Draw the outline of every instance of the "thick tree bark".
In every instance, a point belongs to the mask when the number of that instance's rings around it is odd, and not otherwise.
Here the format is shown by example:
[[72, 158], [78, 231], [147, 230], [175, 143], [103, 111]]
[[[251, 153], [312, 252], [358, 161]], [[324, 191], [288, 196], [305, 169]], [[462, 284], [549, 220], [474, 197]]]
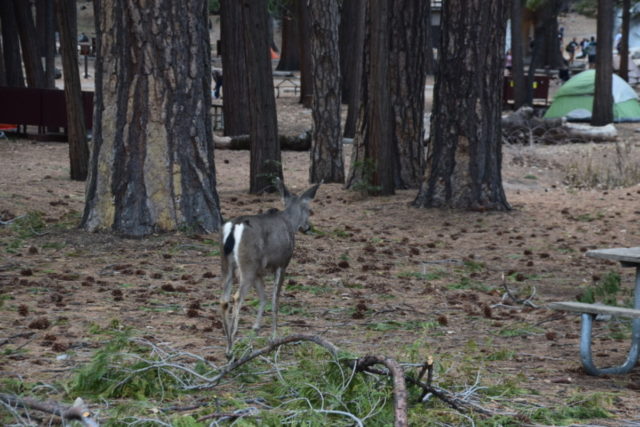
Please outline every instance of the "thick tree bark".
[[70, 170], [70, 176], [72, 180], [86, 180], [88, 172], [89, 151], [87, 141], [79, 71], [76, 39], [73, 39], [71, 29], [74, 24], [69, 21], [70, 15], [69, 9], [77, 7], [74, 0], [55, 0], [56, 12], [60, 36], [61, 52], [64, 75], [64, 86], [68, 126], [67, 130], [69, 146]]
[[241, 10], [241, 4], [236, 0], [220, 0], [223, 79], [224, 103], [223, 101], [224, 135], [230, 136], [249, 134], [249, 99], [247, 83], [247, 66], [245, 58], [245, 52]]
[[293, 71], [300, 70], [300, 30], [296, 15], [293, 10], [288, 9], [283, 12], [282, 21], [282, 46], [280, 54], [280, 58], [276, 70], [281, 71]]
[[13, 0], [0, 0], [0, 14], [2, 34], [4, 60], [6, 73], [6, 85], [13, 87], [21, 87], [25, 86], [18, 32], [17, 22]]
[[36, 5], [36, 13], [37, 29], [39, 49], [39, 56], [45, 59], [45, 65], [44, 69], [45, 75], [45, 83], [47, 88], [55, 88], [55, 41], [54, 8], [54, 0], [37, 0]]
[[[358, 33], [358, 22], [363, 12], [364, 6], [361, 0], [343, 0], [340, 12], [339, 35], [339, 48], [341, 79], [341, 99], [343, 103], [349, 103], [351, 92], [351, 87], [355, 81], [354, 77], [356, 62], [359, 60], [355, 53], [358, 51], [358, 42], [362, 40]], [[356, 77], [360, 79], [361, 75]]]
[[514, 109], [517, 110], [526, 103], [527, 93], [526, 81], [524, 71], [524, 54], [525, 40], [523, 39], [522, 26], [523, 0], [511, 0], [511, 43], [512, 65], [511, 75], [514, 85]]
[[[348, 94], [346, 100], [348, 107], [343, 136], [349, 138], [354, 138], [356, 131], [356, 125], [358, 118], [362, 93], [363, 73], [363, 60], [365, 32], [365, 18], [367, 6], [365, 0], [346, 0], [343, 4], [343, 8], [349, 3], [354, 5], [355, 12], [349, 19], [349, 28], [353, 29], [353, 41], [349, 55], [345, 53], [340, 53], [341, 63], [341, 72], [345, 71], [341, 78], [343, 90], [348, 89]], [[343, 39], [344, 35], [340, 35], [340, 42], [341, 49], [345, 50]], [[343, 92], [343, 100], [346, 99]], [[344, 13], [341, 15], [346, 18]], [[341, 33], [345, 32], [344, 28]]]
[[621, 44], [621, 48], [618, 52], [620, 56], [620, 63], [619, 74], [624, 80], [628, 81], [629, 61], [629, 41], [630, 19], [630, 0], [623, 0], [622, 11], [622, 19], [621, 32], [622, 36], [620, 44]]
[[313, 123], [311, 156], [310, 183], [327, 182], [344, 183], [344, 168], [340, 127], [340, 108], [341, 104], [339, 51], [338, 38], [339, 13], [337, 0], [310, 2], [311, 30], [311, 45], [313, 64], [313, 96], [312, 109]]
[[30, 2], [22, 0], [13, 0], [17, 20], [23, 59], [28, 86], [38, 88], [45, 88], [46, 84], [43, 66], [39, 56], [38, 41]]
[[209, 106], [211, 102], [211, 67], [207, 21], [207, 2], [203, 0], [171, 0], [143, 5], [123, 0], [96, 0], [94, 4], [97, 36], [96, 86], [93, 143], [82, 226], [89, 231], [112, 230], [125, 236], [144, 236], [154, 232], [172, 230], [183, 227], [199, 232], [212, 232], [219, 229], [221, 220], [216, 189], [212, 128]]
[[612, 83], [613, 64], [612, 63], [612, 52], [613, 36], [612, 32], [613, 20], [613, 8], [610, 0], [598, 0], [597, 39], [596, 65], [595, 89], [591, 125], [596, 126], [602, 126], [607, 124], [613, 122], [613, 106]]
[[297, 4], [299, 32], [300, 32], [300, 68], [301, 74], [300, 78], [301, 82], [300, 91], [300, 103], [306, 108], [311, 108], [313, 92], [313, 79], [312, 68], [313, 70], [311, 47], [310, 49], [311, 26], [309, 12], [309, 6], [306, 0], [295, 0]]
[[396, 0], [391, 11], [391, 21], [390, 25], [391, 39], [389, 54], [389, 80], [393, 119], [393, 144], [396, 149], [394, 175], [395, 188], [401, 189], [418, 188], [424, 174], [425, 157], [424, 150], [424, 108], [425, 100], [424, 91], [427, 69], [427, 29], [430, 25], [428, 18], [428, 2], [416, 2], [412, 0]]
[[448, 77], [437, 79], [434, 94], [434, 109], [431, 122], [431, 135], [425, 177], [414, 204], [419, 207], [442, 207], [478, 210], [505, 210], [510, 208], [503, 190], [501, 178], [501, 99], [504, 63], [504, 42], [508, 0], [449, 0], [443, 3], [442, 24], [443, 28], [438, 75]]
[[395, 149], [393, 144], [392, 113], [390, 98], [389, 76], [390, 20], [391, 13], [389, 0], [370, 0], [366, 20], [366, 29], [363, 68], [363, 76], [361, 106], [353, 148], [351, 167], [347, 184], [350, 189], [364, 189], [370, 194], [387, 195], [394, 194]]
[[269, 49], [267, 0], [242, 0], [242, 27], [244, 31], [244, 40], [247, 69], [251, 144], [250, 175], [250, 193], [256, 194], [268, 191], [275, 191], [272, 181], [275, 177], [282, 178], [282, 169], [280, 148], [277, 131], [277, 117], [270, 54]]

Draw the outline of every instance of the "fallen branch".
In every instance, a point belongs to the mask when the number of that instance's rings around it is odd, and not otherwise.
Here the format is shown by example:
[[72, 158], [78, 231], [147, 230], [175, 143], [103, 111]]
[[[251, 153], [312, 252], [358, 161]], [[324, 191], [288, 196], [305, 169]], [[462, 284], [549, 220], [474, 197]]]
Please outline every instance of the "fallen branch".
[[552, 144], [557, 143], [599, 141], [615, 141], [617, 137], [617, 131], [614, 125], [610, 124], [605, 126], [591, 126], [587, 124], [570, 123], [564, 118], [544, 119], [536, 116], [533, 107], [525, 106], [502, 118], [502, 129], [503, 139], [505, 143], [531, 145], [535, 143]]
[[[7, 338], [0, 339], [0, 346], [2, 346], [9, 343], [13, 340], [17, 338], [30, 338], [36, 333], [34, 332], [27, 332], [25, 333], [21, 333], [13, 335]], [[30, 341], [26, 342], [29, 343]]]
[[263, 348], [255, 351], [245, 356], [240, 359], [222, 367], [220, 373], [212, 380], [212, 384], [201, 388], [208, 388], [217, 385], [222, 378], [235, 369], [258, 357], [271, 352], [283, 345], [297, 342], [306, 341], [312, 342], [326, 349], [335, 357], [339, 354], [339, 350], [336, 346], [320, 337], [313, 335], [295, 334], [273, 340], [269, 346]]
[[[287, 151], [308, 151], [311, 146], [311, 131], [306, 131], [297, 136], [280, 135], [278, 136], [281, 149]], [[214, 144], [216, 149], [245, 150], [249, 150], [251, 144], [250, 135], [222, 136], [214, 135]]]
[[[536, 290], [535, 286], [532, 286], [532, 291], [530, 296], [523, 299], [518, 297], [507, 287], [505, 276], [503, 272], [502, 277], [502, 287], [505, 289], [505, 293], [502, 298], [502, 303], [504, 303], [506, 299], [511, 299], [515, 304], [527, 306], [536, 309], [540, 306], [535, 305], [532, 301], [536, 294]], [[491, 307], [495, 307], [499, 305], [495, 305]]]
[[22, 215], [17, 217], [16, 217], [6, 221], [0, 220], [0, 226], [6, 226], [10, 225], [14, 222], [20, 219], [25, 217], [27, 215]]
[[377, 364], [382, 364], [388, 369], [393, 381], [394, 408], [395, 418], [394, 426], [398, 427], [403, 427], [408, 426], [407, 409], [407, 395], [404, 371], [400, 365], [393, 359], [386, 357], [381, 357], [369, 355], [355, 361], [355, 368], [357, 372], [365, 371], [370, 367]]
[[79, 421], [85, 426], [92, 427], [96, 427], [100, 424], [95, 420], [82, 399], [78, 397], [72, 406], [63, 405], [57, 402], [43, 402], [30, 398], [22, 398], [12, 395], [4, 393], [0, 393], [0, 400], [9, 406], [26, 408], [55, 415], [67, 421]]

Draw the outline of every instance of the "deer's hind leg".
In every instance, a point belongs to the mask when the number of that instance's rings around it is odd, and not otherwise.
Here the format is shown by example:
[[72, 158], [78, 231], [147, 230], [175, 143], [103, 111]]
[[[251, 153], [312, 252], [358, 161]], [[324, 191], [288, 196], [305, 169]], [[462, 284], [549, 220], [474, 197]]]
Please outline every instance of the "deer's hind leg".
[[223, 293], [220, 299], [219, 305], [220, 315], [222, 320], [223, 328], [227, 341], [227, 353], [229, 353], [233, 344], [235, 333], [233, 329], [233, 314], [234, 304], [231, 299], [231, 295], [235, 273], [234, 270], [234, 264], [225, 259], [223, 262], [223, 274], [225, 277], [223, 285]]
[[277, 321], [279, 306], [279, 299], [280, 293], [284, 278], [285, 268], [280, 267], [276, 269], [275, 273], [273, 294], [272, 301], [272, 338], [275, 339], [277, 335]]
[[240, 274], [240, 283], [238, 291], [233, 295], [232, 300], [233, 307], [232, 320], [232, 326], [231, 330], [232, 334], [231, 344], [233, 344], [234, 339], [237, 332], [239, 323], [240, 313], [244, 299], [248, 290], [252, 283], [254, 283], [256, 279], [256, 276], [252, 274]]
[[252, 328], [254, 331], [258, 331], [260, 328], [263, 314], [266, 303], [266, 295], [265, 291], [264, 280], [262, 276], [257, 276], [254, 281], [254, 286], [259, 297], [259, 303], [258, 310], [255, 322]]

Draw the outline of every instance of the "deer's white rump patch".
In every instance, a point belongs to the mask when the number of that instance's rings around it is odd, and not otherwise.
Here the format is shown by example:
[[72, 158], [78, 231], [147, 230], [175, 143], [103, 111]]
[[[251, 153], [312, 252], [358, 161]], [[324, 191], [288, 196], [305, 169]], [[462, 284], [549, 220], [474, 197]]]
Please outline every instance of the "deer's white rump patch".
[[236, 224], [233, 233], [235, 244], [233, 250], [233, 257], [235, 262], [239, 269], [240, 267], [238, 252], [239, 254], [239, 248], [244, 228], [244, 224], [240, 223], [241, 224]]
[[[232, 248], [230, 254], [235, 264], [239, 267], [239, 259], [238, 250], [239, 246], [242, 236], [244, 228], [244, 224], [240, 223], [235, 225], [230, 221], [225, 223], [223, 227], [223, 244], [225, 247], [225, 255], [227, 249], [228, 239], [231, 239]], [[234, 234], [231, 236], [230, 236], [232, 232]]]

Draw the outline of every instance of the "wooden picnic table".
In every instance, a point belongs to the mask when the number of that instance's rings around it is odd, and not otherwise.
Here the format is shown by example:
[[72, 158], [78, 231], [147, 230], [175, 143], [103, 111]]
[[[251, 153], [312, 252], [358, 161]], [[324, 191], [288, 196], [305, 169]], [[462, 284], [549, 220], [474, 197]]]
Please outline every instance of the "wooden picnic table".
[[[632, 309], [599, 304], [590, 304], [575, 302], [558, 302], [550, 304], [550, 308], [567, 311], [581, 313], [582, 319], [580, 347], [580, 355], [583, 366], [588, 374], [597, 376], [607, 374], [621, 374], [628, 373], [636, 366], [640, 352], [640, 247], [631, 248], [617, 248], [593, 250], [587, 252], [585, 256], [621, 262], [622, 267], [636, 267], [634, 298], [634, 305]], [[591, 349], [592, 341], [592, 328], [593, 320], [598, 315], [608, 315], [632, 319], [632, 332], [630, 349], [626, 360], [622, 365], [605, 368], [597, 368], [593, 362]]]

